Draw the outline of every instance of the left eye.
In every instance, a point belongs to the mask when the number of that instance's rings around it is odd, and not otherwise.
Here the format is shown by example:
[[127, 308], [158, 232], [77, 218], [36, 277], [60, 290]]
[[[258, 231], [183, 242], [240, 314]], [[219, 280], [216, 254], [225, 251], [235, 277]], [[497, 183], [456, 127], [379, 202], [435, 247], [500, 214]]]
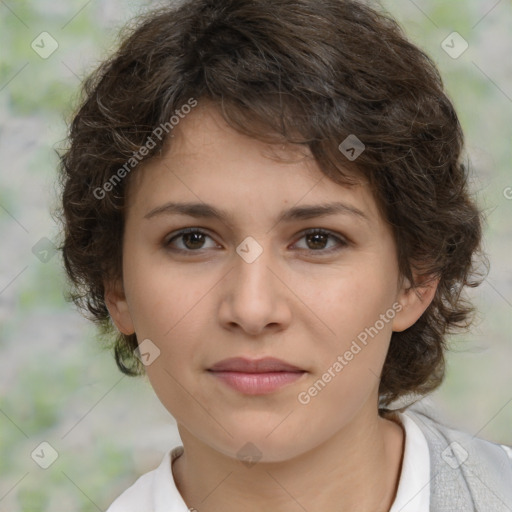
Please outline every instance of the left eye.
[[[304, 250], [312, 252], [317, 252], [321, 251], [330, 252], [346, 246], [348, 245], [347, 241], [339, 237], [328, 231], [321, 229], [314, 229], [304, 232], [300, 240], [305, 239], [308, 246]], [[333, 240], [336, 242], [333, 247], [326, 249], [329, 239]]]

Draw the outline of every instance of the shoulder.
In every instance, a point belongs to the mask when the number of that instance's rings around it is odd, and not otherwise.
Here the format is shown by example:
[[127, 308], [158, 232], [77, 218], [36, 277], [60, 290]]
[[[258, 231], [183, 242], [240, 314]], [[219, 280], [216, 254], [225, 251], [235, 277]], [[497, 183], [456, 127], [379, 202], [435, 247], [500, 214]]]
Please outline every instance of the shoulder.
[[[161, 509], [160, 505], [168, 506], [181, 499], [175, 486], [171, 468], [173, 460], [182, 453], [183, 447], [177, 446], [167, 452], [164, 456], [159, 466], [153, 470], [148, 472], [141, 476], [112, 503], [106, 512], [136, 512], [157, 510]], [[160, 499], [161, 503], [157, 503]]]
[[156, 469], [139, 477], [134, 484], [124, 491], [111, 505], [106, 512], [134, 512], [140, 510], [150, 510], [151, 504], [151, 490], [153, 486], [154, 475], [157, 470]]
[[469, 457], [469, 451], [475, 456], [486, 458], [496, 456], [512, 469], [512, 447], [500, 444], [483, 439], [464, 431], [451, 427], [447, 425], [437, 417], [432, 409], [423, 404], [420, 405], [416, 404], [406, 411], [407, 416], [413, 420], [423, 432], [431, 448], [442, 449], [441, 454], [445, 460], [449, 455], [455, 455], [459, 464], [464, 464]]
[[422, 431], [428, 443], [430, 455], [432, 483], [432, 499], [437, 505], [433, 510], [448, 510], [450, 506], [457, 505], [462, 511], [476, 506], [478, 510], [495, 512], [508, 510], [503, 504], [512, 504], [512, 448], [482, 439], [460, 430], [450, 427], [439, 420], [431, 408], [422, 404], [416, 404], [405, 412]]

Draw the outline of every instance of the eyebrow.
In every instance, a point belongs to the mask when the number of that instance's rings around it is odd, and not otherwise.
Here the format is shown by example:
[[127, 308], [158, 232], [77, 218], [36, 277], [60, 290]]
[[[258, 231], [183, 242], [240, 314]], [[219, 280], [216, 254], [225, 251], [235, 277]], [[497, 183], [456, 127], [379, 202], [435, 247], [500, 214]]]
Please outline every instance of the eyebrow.
[[[282, 212], [277, 218], [276, 223], [297, 221], [338, 214], [351, 215], [364, 220], [369, 221], [368, 217], [360, 210], [353, 206], [340, 202], [333, 202], [331, 203], [314, 205], [296, 206]], [[231, 227], [230, 216], [226, 210], [220, 209], [205, 203], [184, 203], [168, 202], [149, 211], [143, 218], [150, 219], [162, 215], [185, 215], [197, 218], [204, 218], [219, 219]]]

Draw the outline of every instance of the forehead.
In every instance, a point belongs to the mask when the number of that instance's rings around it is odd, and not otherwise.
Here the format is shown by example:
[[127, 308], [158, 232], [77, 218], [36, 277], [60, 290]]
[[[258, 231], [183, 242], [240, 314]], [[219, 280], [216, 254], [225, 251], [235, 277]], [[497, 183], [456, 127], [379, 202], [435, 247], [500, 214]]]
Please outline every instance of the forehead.
[[336, 183], [323, 173], [307, 146], [292, 144], [270, 144], [237, 132], [227, 124], [218, 109], [211, 104], [200, 104], [175, 126], [161, 155], [142, 165], [130, 178], [127, 200], [127, 209], [148, 210], [170, 200], [183, 200], [221, 205], [227, 208], [231, 205], [235, 209], [275, 209], [277, 205], [314, 204], [343, 200], [378, 221], [381, 217], [369, 188], [362, 178], [358, 176], [358, 184], [349, 186]]

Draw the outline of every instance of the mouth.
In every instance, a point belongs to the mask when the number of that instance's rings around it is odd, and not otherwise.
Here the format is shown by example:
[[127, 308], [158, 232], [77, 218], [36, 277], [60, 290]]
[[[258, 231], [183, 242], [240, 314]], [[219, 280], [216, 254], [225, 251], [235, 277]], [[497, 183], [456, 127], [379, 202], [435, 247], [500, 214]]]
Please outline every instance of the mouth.
[[297, 381], [307, 373], [305, 370], [281, 360], [273, 358], [265, 358], [257, 360], [253, 360], [242, 358], [231, 358], [220, 361], [207, 370], [216, 378], [231, 388], [243, 394], [250, 395], [260, 395], [272, 393], [285, 386]]

